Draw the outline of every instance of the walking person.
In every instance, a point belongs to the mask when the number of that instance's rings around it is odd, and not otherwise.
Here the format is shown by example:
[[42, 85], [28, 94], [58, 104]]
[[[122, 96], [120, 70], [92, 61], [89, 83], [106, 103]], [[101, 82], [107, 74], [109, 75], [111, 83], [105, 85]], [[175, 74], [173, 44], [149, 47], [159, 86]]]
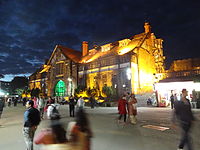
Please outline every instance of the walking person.
[[18, 98], [16, 96], [13, 100], [13, 104], [15, 108], [17, 106]]
[[89, 100], [90, 102], [91, 108], [94, 109], [95, 105], [95, 99], [92, 95]]
[[34, 107], [34, 102], [32, 100], [28, 100], [30, 101], [27, 101], [26, 106], [27, 109], [24, 114], [24, 121], [23, 134], [27, 149], [28, 150], [33, 150], [33, 141], [34, 135], [38, 125], [39, 125], [40, 121], [40, 115], [39, 111], [35, 108]]
[[4, 102], [1, 98], [0, 100], [0, 118], [1, 120], [1, 116], [3, 112], [4, 104]]
[[123, 97], [119, 99], [118, 104], [119, 117], [118, 118], [118, 122], [119, 124], [123, 115], [124, 118], [124, 125], [126, 122], [126, 116], [127, 112], [126, 108], [127, 106], [126, 95], [123, 95]]
[[175, 108], [174, 107], [174, 97], [173, 90], [171, 90], [170, 103], [171, 101], [171, 109]]
[[59, 120], [60, 119], [60, 115], [57, 115], [51, 118], [50, 126], [48, 128], [44, 129], [43, 129], [35, 136], [34, 141], [35, 144], [42, 144], [41, 150], [78, 150], [73, 147], [72, 146], [68, 141], [66, 137], [66, 131], [62, 124]]
[[72, 144], [78, 150], [90, 150], [91, 144], [90, 138], [91, 140], [92, 136], [92, 132], [89, 123], [89, 119], [88, 121], [87, 115], [83, 109], [78, 109], [76, 116], [76, 122], [75, 122], [73, 127], [71, 127], [71, 131], [69, 131], [70, 138], [69, 140]]
[[26, 104], [26, 100], [27, 101], [25, 97], [23, 99], [23, 106], [27, 105]]
[[138, 119], [136, 119], [137, 111], [137, 99], [136, 99], [134, 94], [131, 94], [128, 104], [128, 113], [130, 121], [132, 124], [136, 124], [136, 120]]
[[81, 95], [77, 102], [77, 109], [83, 109], [84, 108], [84, 104], [85, 104], [84, 100], [82, 96]]
[[38, 100], [38, 111], [39, 109], [41, 119], [43, 119], [44, 111], [45, 101], [43, 97], [39, 97]]
[[185, 89], [183, 89], [182, 92], [182, 97], [180, 101], [177, 101], [176, 100], [174, 109], [175, 107], [173, 118], [173, 126], [175, 122], [177, 118], [178, 119], [180, 126], [180, 127], [182, 131], [180, 142], [178, 148], [178, 150], [183, 150], [184, 146], [187, 145], [188, 150], [193, 150], [191, 140], [189, 133], [189, 132], [191, 128], [193, 120], [194, 122], [194, 117], [192, 112], [191, 110], [191, 106], [189, 101], [186, 97], [188, 96], [188, 91]]
[[71, 95], [69, 98], [69, 109], [70, 117], [74, 117], [75, 109], [75, 100], [73, 96]]
[[7, 99], [8, 107], [12, 106], [11, 105], [11, 103], [12, 99], [10, 98]]
[[48, 106], [47, 111], [47, 119], [50, 119], [55, 116], [60, 115], [59, 110], [58, 112], [60, 105], [59, 104], [55, 104], [55, 101], [51, 101], [51, 104]]
[[174, 96], [174, 102], [176, 102], [178, 100], [177, 95], [177, 93], [175, 93]]
[[33, 99], [32, 99], [34, 103], [34, 107], [33, 105], [34, 108], [38, 108], [38, 102], [37, 104], [38, 98], [37, 97], [33, 97]]

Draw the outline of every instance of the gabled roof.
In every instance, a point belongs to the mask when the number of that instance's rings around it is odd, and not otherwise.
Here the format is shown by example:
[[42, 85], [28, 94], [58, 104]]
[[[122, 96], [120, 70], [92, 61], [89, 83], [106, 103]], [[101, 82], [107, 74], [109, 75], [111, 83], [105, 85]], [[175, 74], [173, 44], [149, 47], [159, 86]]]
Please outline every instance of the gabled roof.
[[72, 60], [73, 61], [77, 63], [81, 60], [82, 53], [79, 51], [74, 50], [70, 48], [65, 47], [60, 45], [58, 45], [57, 48], [59, 48], [65, 56]]
[[[142, 45], [149, 34], [143, 33], [136, 35], [128, 39], [125, 39], [115, 42], [107, 44], [100, 46], [102, 47], [106, 45], [108, 45], [110, 44], [111, 46], [110, 50], [106, 51], [96, 50], [96, 52], [92, 54], [88, 53], [88, 55], [84, 56], [80, 62], [82, 63], [86, 63], [90, 62], [99, 58], [110, 54], [113, 53], [120, 55], [121, 55], [131, 52], [129, 51], [133, 51], [136, 48], [141, 47], [142, 49]], [[121, 45], [119, 43], [124, 41], [126, 40], [127, 42], [128, 40], [127, 45], [123, 46], [119, 46]]]
[[78, 51], [74, 50], [70, 48], [65, 47], [60, 45], [56, 45], [56, 46], [52, 54], [51, 55], [50, 59], [49, 59], [47, 64], [48, 66], [50, 62], [54, 55], [56, 50], [58, 49], [61, 50], [61, 51], [65, 56], [66, 57], [72, 60], [73, 62], [78, 63], [79, 63], [79, 62], [81, 59], [82, 53]]

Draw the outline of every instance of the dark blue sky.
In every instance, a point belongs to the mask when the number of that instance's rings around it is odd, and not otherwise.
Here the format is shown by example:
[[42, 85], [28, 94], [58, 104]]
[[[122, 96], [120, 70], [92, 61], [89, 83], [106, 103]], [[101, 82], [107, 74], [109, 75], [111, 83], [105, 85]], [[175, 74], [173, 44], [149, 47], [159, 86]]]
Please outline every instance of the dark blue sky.
[[45, 59], [48, 59], [56, 44], [61, 44], [67, 47], [73, 48], [77, 50], [81, 50], [81, 41], [89, 41], [89, 45], [100, 45], [126, 38], [134, 35], [143, 32], [143, 25], [145, 21], [150, 22], [153, 31], [158, 38], [162, 38], [164, 41], [164, 54], [167, 58], [166, 62], [168, 64], [174, 59], [176, 59], [200, 57], [200, 8], [200, 2], [197, 0], [185, 1], [187, 0], [157, 0], [159, 1], [142, 0], [64, 0], [0, 0], [0, 74], [19, 74], [32, 73], [44, 63]]

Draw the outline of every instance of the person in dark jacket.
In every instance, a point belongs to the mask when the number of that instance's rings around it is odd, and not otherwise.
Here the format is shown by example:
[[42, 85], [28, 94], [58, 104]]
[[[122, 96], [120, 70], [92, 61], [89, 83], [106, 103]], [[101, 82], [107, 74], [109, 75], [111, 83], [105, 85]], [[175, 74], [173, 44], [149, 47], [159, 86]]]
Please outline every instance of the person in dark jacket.
[[119, 124], [122, 117], [123, 115], [124, 117], [124, 124], [126, 121], [126, 117], [127, 111], [126, 107], [127, 105], [126, 96], [125, 95], [120, 99], [119, 99], [118, 103], [118, 107], [119, 115], [118, 122]]
[[39, 125], [40, 121], [40, 112], [35, 108], [34, 107], [34, 102], [32, 100], [28, 100], [30, 101], [27, 101], [26, 106], [27, 109], [24, 114], [24, 123], [23, 132], [24, 138], [27, 148], [27, 150], [33, 150], [33, 141], [34, 135], [38, 125]]
[[188, 150], [192, 150], [192, 145], [191, 140], [189, 134], [190, 128], [191, 130], [192, 122], [194, 121], [194, 117], [192, 112], [191, 109], [190, 101], [186, 98], [188, 95], [188, 91], [185, 89], [183, 89], [182, 92], [182, 96], [181, 101], [175, 101], [174, 105], [175, 111], [174, 109], [173, 123], [175, 123], [176, 118], [177, 118], [180, 124], [180, 126], [182, 130], [182, 134], [180, 142], [178, 148], [178, 150], [183, 150], [184, 146], [187, 145], [188, 149]]
[[91, 108], [93, 109], [95, 105], [95, 100], [93, 96], [91, 96], [89, 100], [90, 102]]
[[74, 111], [75, 107], [75, 100], [73, 96], [70, 96], [69, 99], [69, 105], [70, 117], [74, 117], [75, 109]]

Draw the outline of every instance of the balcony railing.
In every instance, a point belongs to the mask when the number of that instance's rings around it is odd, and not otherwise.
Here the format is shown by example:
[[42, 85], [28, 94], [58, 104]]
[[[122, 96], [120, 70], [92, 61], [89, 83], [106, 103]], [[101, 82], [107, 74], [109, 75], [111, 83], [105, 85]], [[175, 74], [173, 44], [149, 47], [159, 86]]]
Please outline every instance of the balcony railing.
[[166, 77], [168, 78], [179, 77], [188, 77], [200, 75], [200, 69], [196, 69], [198, 70], [192, 70], [184, 71], [170, 72], [166, 73]]

